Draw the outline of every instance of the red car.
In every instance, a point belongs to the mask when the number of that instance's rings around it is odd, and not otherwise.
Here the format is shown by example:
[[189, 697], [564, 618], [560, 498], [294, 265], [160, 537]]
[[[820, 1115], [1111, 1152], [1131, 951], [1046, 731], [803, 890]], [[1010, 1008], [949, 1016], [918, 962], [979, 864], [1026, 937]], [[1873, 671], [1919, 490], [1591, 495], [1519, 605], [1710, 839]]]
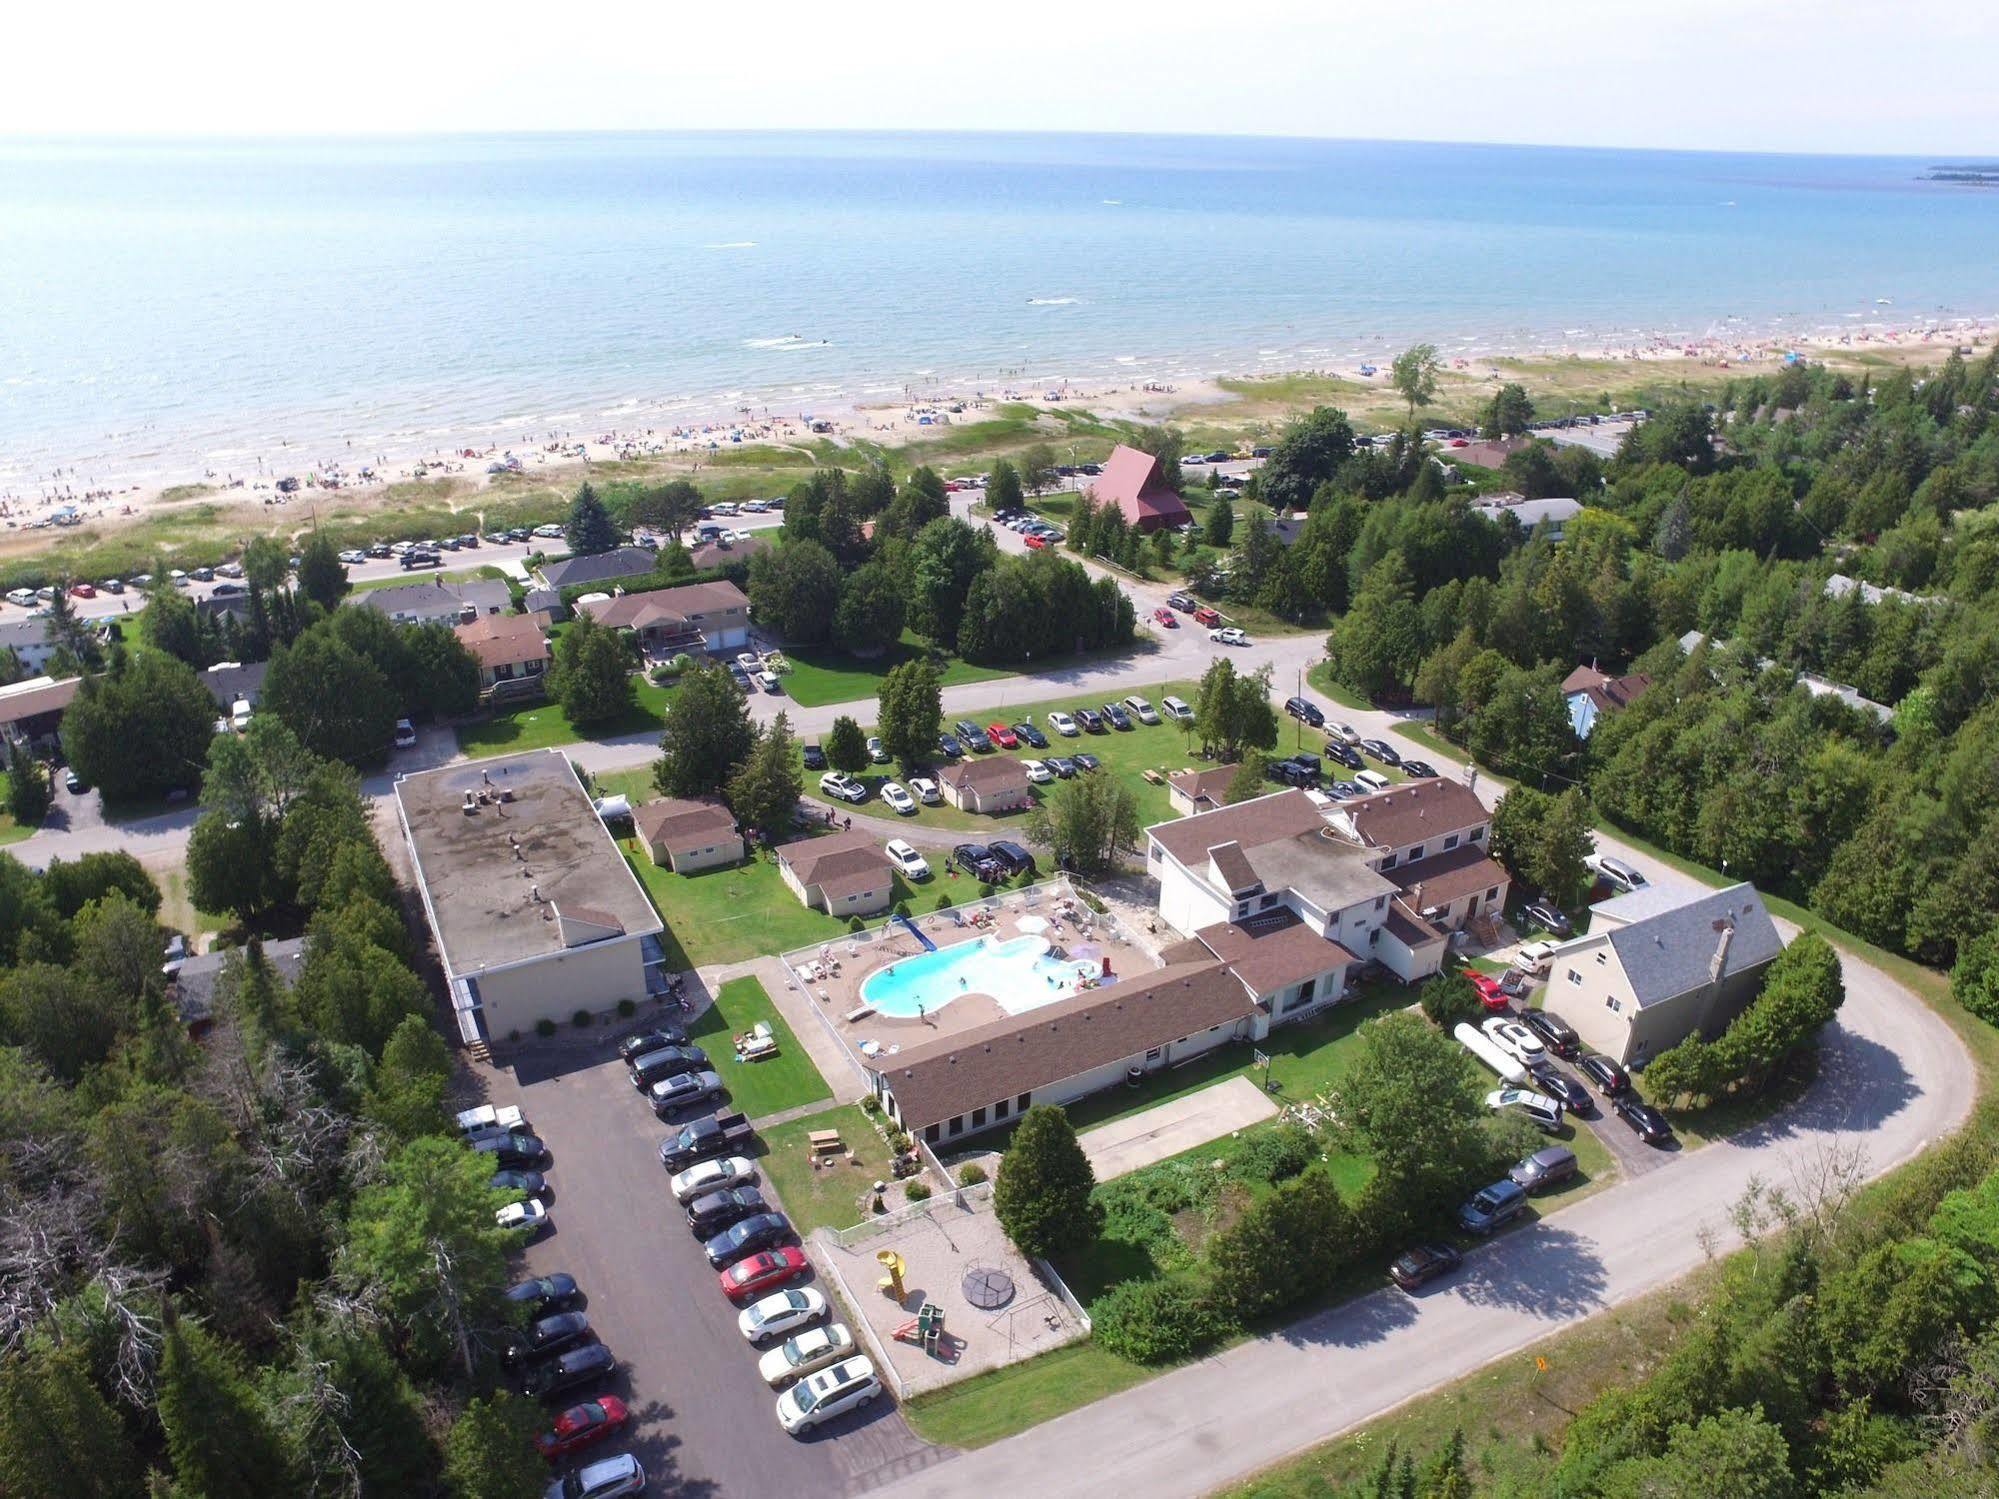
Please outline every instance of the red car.
[[1164, 607], [1155, 608], [1153, 619], [1165, 628], [1178, 628], [1177, 617], [1170, 608]]
[[74, 597], [91, 598], [96, 595], [96, 590], [93, 584], [85, 582], [80, 582], [72, 585], [70, 592]]
[[556, 1418], [552, 1429], [536, 1435], [535, 1444], [545, 1459], [553, 1462], [602, 1439], [623, 1426], [629, 1420], [629, 1412], [621, 1400], [608, 1395], [569, 1409]]
[[1467, 967], [1460, 971], [1475, 987], [1485, 1008], [1491, 1011], [1506, 1011], [1509, 1007], [1509, 1000], [1499, 979], [1471, 967]]
[[785, 1247], [752, 1255], [720, 1274], [719, 1281], [725, 1295], [736, 1301], [760, 1295], [806, 1273], [810, 1266], [804, 1251], [797, 1247]]
[[1195, 609], [1193, 616], [1198, 624], [1211, 628], [1220, 624], [1221, 620], [1220, 614], [1211, 607], [1203, 605]]
[[1009, 749], [1017, 748], [1019, 741], [1014, 731], [1005, 724], [993, 723], [988, 725], [985, 732], [989, 742], [998, 748]]
[[1044, 538], [1037, 534], [1029, 534], [1024, 537], [1024, 544], [1029, 549], [1044, 549], [1048, 544]]

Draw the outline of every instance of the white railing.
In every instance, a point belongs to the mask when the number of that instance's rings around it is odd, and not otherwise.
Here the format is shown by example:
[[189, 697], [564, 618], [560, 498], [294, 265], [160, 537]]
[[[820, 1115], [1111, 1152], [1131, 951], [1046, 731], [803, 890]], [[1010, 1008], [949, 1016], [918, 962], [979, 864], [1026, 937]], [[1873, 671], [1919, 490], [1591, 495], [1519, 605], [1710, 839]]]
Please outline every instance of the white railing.
[[930, 1217], [940, 1206], [962, 1211], [975, 1211], [991, 1198], [992, 1184], [987, 1182], [965, 1187], [954, 1187], [945, 1193], [889, 1211], [846, 1229], [826, 1231], [831, 1239], [842, 1248], [849, 1248], [919, 1219]]
[[878, 1373], [892, 1383], [899, 1401], [907, 1401], [910, 1393], [908, 1383], [896, 1369], [893, 1360], [868, 1316], [858, 1309], [861, 1304], [849, 1285], [838, 1263], [830, 1257], [821, 1257], [821, 1267], [830, 1270], [837, 1284], [841, 1300], [852, 1310], [851, 1319], [868, 1345]]
[[1048, 1261], [1036, 1258], [1031, 1263], [1068, 1313], [1075, 1318], [1085, 1334], [1093, 1333], [1093, 1322], [1086, 1310], [1082, 1308], [1058, 1273]]

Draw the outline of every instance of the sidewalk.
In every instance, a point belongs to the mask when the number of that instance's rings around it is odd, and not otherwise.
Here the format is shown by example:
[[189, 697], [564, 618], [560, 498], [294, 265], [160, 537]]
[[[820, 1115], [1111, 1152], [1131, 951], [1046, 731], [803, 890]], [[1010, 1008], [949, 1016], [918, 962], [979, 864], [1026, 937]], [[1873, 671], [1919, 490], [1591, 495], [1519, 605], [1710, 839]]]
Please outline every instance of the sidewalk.
[[1080, 1135], [1079, 1141], [1100, 1183], [1276, 1116], [1278, 1106], [1250, 1079], [1240, 1076]]

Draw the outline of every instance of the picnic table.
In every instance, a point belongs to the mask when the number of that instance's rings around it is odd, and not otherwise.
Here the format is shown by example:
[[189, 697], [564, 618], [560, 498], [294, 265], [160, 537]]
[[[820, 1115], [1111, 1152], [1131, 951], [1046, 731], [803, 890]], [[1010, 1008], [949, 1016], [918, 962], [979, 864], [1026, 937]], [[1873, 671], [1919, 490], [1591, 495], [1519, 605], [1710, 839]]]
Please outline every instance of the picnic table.
[[815, 1155], [835, 1153], [845, 1150], [840, 1134], [837, 1130], [818, 1130], [808, 1132], [807, 1138], [810, 1149]]

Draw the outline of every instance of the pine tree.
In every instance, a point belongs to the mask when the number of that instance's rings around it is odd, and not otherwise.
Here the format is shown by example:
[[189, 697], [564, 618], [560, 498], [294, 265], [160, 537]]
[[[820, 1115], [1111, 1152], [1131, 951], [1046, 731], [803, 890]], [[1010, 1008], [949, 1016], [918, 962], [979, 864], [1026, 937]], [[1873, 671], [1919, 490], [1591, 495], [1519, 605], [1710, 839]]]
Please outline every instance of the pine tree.
[[1101, 1227], [1103, 1209], [1093, 1198], [1095, 1175], [1064, 1110], [1054, 1105], [1034, 1105], [1023, 1116], [1002, 1159], [995, 1189], [994, 1205], [1000, 1223], [1016, 1247], [1033, 1259], [1092, 1242]]
[[851, 716], [841, 715], [835, 719], [826, 737], [824, 747], [828, 762], [834, 769], [854, 774], [864, 771], [870, 760], [863, 733], [859, 725]]
[[1231, 502], [1218, 492], [1210, 507], [1204, 529], [1204, 539], [1207, 545], [1218, 550], [1227, 550], [1233, 536], [1235, 516]]
[[445, 1440], [445, 1473], [456, 1499], [539, 1499], [546, 1485], [546, 1470], [532, 1444], [532, 1436], [546, 1423], [538, 1410], [526, 1399], [504, 1391], [484, 1400], [473, 1400], [455, 1422]]
[[77, 1343], [57, 1348], [36, 1342], [0, 1364], [0, 1491], [17, 1499], [125, 1499], [136, 1492], [138, 1463], [119, 1416], [92, 1382]]
[[11, 743], [7, 753], [7, 811], [22, 828], [34, 829], [40, 825], [52, 802], [52, 792], [47, 767], [21, 743]]
[[579, 556], [608, 552], [618, 544], [617, 530], [606, 508], [587, 480], [580, 488], [573, 502], [565, 528], [565, 535], [571, 554]]
[[197, 1325], [177, 1318], [167, 1328], [159, 1371], [157, 1406], [176, 1480], [184, 1491], [210, 1499], [253, 1499], [290, 1490], [288, 1457], [252, 1386], [231, 1351]]
[[1465, 1436], [1461, 1427], [1454, 1429], [1448, 1441], [1424, 1465], [1420, 1476], [1418, 1491], [1422, 1499], [1473, 1499], [1475, 1486], [1467, 1465]]
[[742, 825], [762, 831], [767, 838], [774, 838], [787, 827], [802, 791], [802, 777], [786, 712], [780, 712], [767, 731], [759, 732], [755, 748], [729, 784], [727, 794], [729, 805]]

